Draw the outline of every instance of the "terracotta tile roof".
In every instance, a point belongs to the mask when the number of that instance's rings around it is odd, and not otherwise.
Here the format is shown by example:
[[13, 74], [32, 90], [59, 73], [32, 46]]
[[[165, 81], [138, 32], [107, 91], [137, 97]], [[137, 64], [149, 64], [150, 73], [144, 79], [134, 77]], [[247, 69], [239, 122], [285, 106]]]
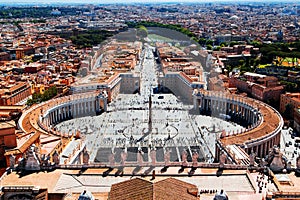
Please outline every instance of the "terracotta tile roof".
[[10, 88], [9, 87], [9, 91], [13, 92], [14, 91], [19, 89], [24, 86], [29, 86], [29, 84], [21, 82], [18, 83]]
[[109, 79], [105, 82], [109, 84], [115, 80], [119, 75], [119, 73], [115, 73], [114, 75], [109, 78]]
[[110, 200], [152, 200], [153, 198], [153, 186], [151, 182], [138, 178], [134, 179], [133, 179], [112, 185], [109, 197]]
[[180, 72], [180, 75], [184, 78], [190, 83], [194, 82], [193, 81], [192, 79], [183, 72]]
[[10, 111], [23, 110], [25, 107], [25, 105], [14, 105], [10, 106], [0, 106], [0, 110], [6, 110]]
[[166, 200], [164, 199], [173, 200], [194, 200], [199, 199], [197, 196], [198, 190], [196, 186], [174, 178], [168, 178], [164, 180], [154, 183], [138, 178], [126, 181], [112, 185], [109, 197], [110, 200], [140, 200], [138, 199], [145, 200]]
[[158, 200], [168, 199], [171, 200], [193, 200], [200, 199], [196, 196], [194, 195], [190, 193], [195, 192], [197, 196], [198, 191], [197, 187], [195, 185], [173, 178], [169, 178], [164, 180], [154, 183], [154, 195], [153, 199]]

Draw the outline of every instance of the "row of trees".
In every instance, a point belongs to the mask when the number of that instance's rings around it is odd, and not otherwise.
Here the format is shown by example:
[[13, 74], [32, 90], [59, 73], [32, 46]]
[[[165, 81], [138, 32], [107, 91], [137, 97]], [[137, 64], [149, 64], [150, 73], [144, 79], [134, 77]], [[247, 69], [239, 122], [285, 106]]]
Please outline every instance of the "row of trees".
[[173, 30], [175, 30], [184, 34], [190, 37], [196, 38], [194, 33], [192, 33], [189, 29], [185, 28], [178, 24], [164, 24], [156, 22], [142, 21], [140, 22], [126, 22], [129, 28], [139, 28], [140, 26], [149, 27], [156, 27], [167, 28]]
[[239, 44], [239, 42], [235, 41], [227, 42], [223, 42], [217, 47], [213, 46], [216, 44], [216, 41], [209, 39], [205, 38], [201, 38], [197, 37], [194, 33], [189, 30], [190, 29], [185, 28], [178, 24], [164, 24], [157, 22], [142, 21], [140, 22], [126, 22], [129, 28], [137, 28], [139, 31], [140, 27], [160, 27], [178, 31], [189, 37], [196, 42], [202, 46], [204, 46], [209, 50], [219, 50], [221, 47], [226, 46], [233, 46], [237, 44]]
[[[300, 42], [298, 41], [299, 42], [289, 43], [278, 43], [266, 44], [254, 43], [256, 47], [260, 48], [261, 55], [261, 64], [267, 64], [272, 63], [275, 59], [276, 57], [287, 58], [293, 58], [294, 61], [296, 58], [300, 58]], [[279, 65], [280, 65], [279, 61], [276, 61], [279, 63], [275, 63]]]
[[286, 52], [292, 51], [293, 50], [300, 51], [300, 41], [293, 42], [287, 43], [289, 42], [278, 42], [269, 44], [265, 43], [262, 43], [256, 40], [255, 40], [250, 43], [250, 44], [258, 48], [268, 47], [274, 49], [280, 50]]
[[3, 19], [7, 19], [26, 18], [26, 17], [31, 18], [51, 17], [53, 16], [51, 12], [56, 9], [58, 8], [61, 13], [62, 16], [67, 15], [79, 15], [80, 13], [89, 11], [89, 9], [84, 7], [65, 7], [45, 6], [41, 6], [17, 7], [10, 7], [0, 6], [0, 18]]
[[111, 32], [103, 30], [89, 30], [74, 36], [70, 36], [69, 40], [70, 39], [71, 39], [73, 44], [75, 44], [78, 48], [91, 47], [99, 44], [105, 40], [109, 37], [113, 35]]
[[12, 19], [28, 17], [34, 18], [47, 17], [51, 16], [51, 12], [53, 8], [54, 7], [12, 7], [10, 8], [4, 8], [0, 9], [0, 18], [5, 19]]
[[28, 99], [26, 103], [26, 105], [30, 106], [34, 104], [43, 102], [49, 100], [57, 95], [57, 90], [56, 86], [51, 86], [53, 87], [49, 87], [43, 94], [39, 93], [41, 92], [35, 93], [32, 95], [32, 99]]
[[292, 82], [283, 80], [282, 80], [279, 82], [283, 85], [285, 85], [285, 90], [288, 92], [299, 92], [299, 88], [297, 83]]

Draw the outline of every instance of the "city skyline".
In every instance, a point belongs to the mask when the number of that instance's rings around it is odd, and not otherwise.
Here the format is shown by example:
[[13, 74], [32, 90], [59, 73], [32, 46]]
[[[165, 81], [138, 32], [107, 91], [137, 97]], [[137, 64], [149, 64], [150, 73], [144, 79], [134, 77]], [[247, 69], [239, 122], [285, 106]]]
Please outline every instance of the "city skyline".
[[68, 0], [61, 2], [63, 1], [51, 0], [47, 1], [41, 0], [12, 0], [8, 2], [4, 0], [0, 0], [0, 5], [34, 5], [38, 4], [43, 5], [48, 5], [55, 4], [53, 5], [78, 4], [146, 4], [151, 3], [155, 4], [172, 3], [221, 3], [229, 4], [234, 3], [238, 4], [241, 3], [288, 3], [292, 2], [296, 5], [298, 3], [291, 0], [286, 0], [282, 1], [278, 0], [267, 0], [263, 2], [262, 2], [258, 0], [241, 0], [243, 1], [230, 0], [224, 1], [226, 0], [211, 0], [207, 1], [203, 0], [195, 1], [197, 0], [146, 0], [142, 2], [138, 0], [128, 0], [130, 1], [122, 0], [110, 0], [112, 1], [104, 0], [105, 1], [93, 0], [85, 1], [83, 2], [79, 0]]

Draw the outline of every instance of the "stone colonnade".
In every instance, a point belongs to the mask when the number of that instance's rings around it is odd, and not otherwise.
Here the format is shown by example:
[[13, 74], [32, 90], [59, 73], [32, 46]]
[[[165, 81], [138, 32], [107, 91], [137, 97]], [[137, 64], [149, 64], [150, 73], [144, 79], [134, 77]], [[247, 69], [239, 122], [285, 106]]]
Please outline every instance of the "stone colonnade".
[[[43, 124], [48, 127], [52, 125], [54, 125], [61, 122], [65, 120], [81, 117], [83, 117], [89, 115], [95, 115], [101, 112], [102, 111], [106, 111], [107, 109], [107, 97], [101, 94], [102, 95], [97, 95], [95, 92], [94, 94], [88, 93], [90, 94], [72, 95], [68, 97], [63, 97], [58, 99], [54, 99], [53, 101], [57, 101], [57, 105], [50, 108], [46, 110], [42, 116], [42, 124]], [[58, 103], [64, 98], [68, 98], [68, 100], [64, 102], [63, 100], [61, 104]]]
[[259, 111], [259, 107], [258, 109], [244, 101], [242, 97], [235, 95], [230, 95], [221, 93], [217, 93], [206, 91], [204, 92], [194, 93], [193, 97], [194, 109], [199, 109], [200, 113], [204, 113], [210, 116], [225, 119], [229, 119], [232, 121], [236, 120], [237, 123], [247, 128], [251, 128], [255, 127], [260, 124], [262, 117]]
[[[270, 117], [275, 117], [279, 119], [279, 122], [273, 129], [266, 133], [261, 133], [258, 138], [253, 138], [252, 135], [249, 135], [249, 139], [238, 145], [244, 149], [246, 153], [250, 154], [252, 150], [259, 157], [263, 157], [268, 154], [269, 150], [275, 145], [280, 145], [280, 140], [281, 130], [283, 126], [283, 120], [280, 114], [273, 108], [261, 102], [251, 99], [235, 95], [211, 91], [204, 91], [194, 90], [193, 97], [194, 109], [199, 109], [200, 113], [204, 113], [210, 116], [229, 120], [237, 123], [247, 128], [242, 132], [233, 136], [238, 137], [239, 134], [247, 134], [248, 131], [257, 132], [262, 131], [264, 126], [268, 123], [264, 117], [261, 111], [260, 107], [264, 106], [268, 108], [273, 115]], [[225, 137], [232, 136], [229, 134], [225, 134]]]
[[270, 149], [272, 149], [274, 145], [277, 145], [277, 147], [280, 143], [280, 130], [279, 132], [275, 132], [268, 137], [264, 139], [257, 140], [253, 142], [246, 143], [245, 150], [249, 155], [250, 155], [252, 151], [255, 152], [258, 157], [264, 157], [267, 155], [268, 155]]

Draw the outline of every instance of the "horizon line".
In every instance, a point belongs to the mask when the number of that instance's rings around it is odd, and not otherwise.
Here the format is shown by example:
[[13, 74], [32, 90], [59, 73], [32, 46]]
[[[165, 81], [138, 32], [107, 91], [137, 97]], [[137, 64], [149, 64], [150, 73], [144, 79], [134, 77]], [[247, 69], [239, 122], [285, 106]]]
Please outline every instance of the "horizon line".
[[29, 1], [23, 0], [12, 0], [8, 2], [6, 1], [0, 0], [0, 6], [9, 6], [13, 7], [29, 5], [27, 6], [37, 6], [37, 5], [41, 6], [60, 5], [116, 5], [120, 4], [124, 5], [137, 4], [135, 5], [152, 4], [243, 4], [247, 3], [249, 4], [253, 3], [260, 4], [274, 4], [272, 3], [281, 4], [288, 4], [286, 3], [300, 4], [300, 2], [296, 2], [292, 0], [284, 0], [286, 1], [278, 0], [267, 0], [263, 2], [259, 0], [241, 0], [237, 2], [236, 0], [207, 0], [209, 1], [203, 0], [183, 0], [179, 1], [175, 0], [158, 0], [160, 1], [152, 0], [146, 0], [143, 2], [139, 2], [139, 0], [128, 0], [130, 1], [122, 0], [116, 0], [99, 2], [96, 0], [92, 0], [89, 2], [84, 2], [77, 0], [66, 0], [64, 1], [50, 0], [47, 2], [45, 2], [41, 0], [35, 0]]

